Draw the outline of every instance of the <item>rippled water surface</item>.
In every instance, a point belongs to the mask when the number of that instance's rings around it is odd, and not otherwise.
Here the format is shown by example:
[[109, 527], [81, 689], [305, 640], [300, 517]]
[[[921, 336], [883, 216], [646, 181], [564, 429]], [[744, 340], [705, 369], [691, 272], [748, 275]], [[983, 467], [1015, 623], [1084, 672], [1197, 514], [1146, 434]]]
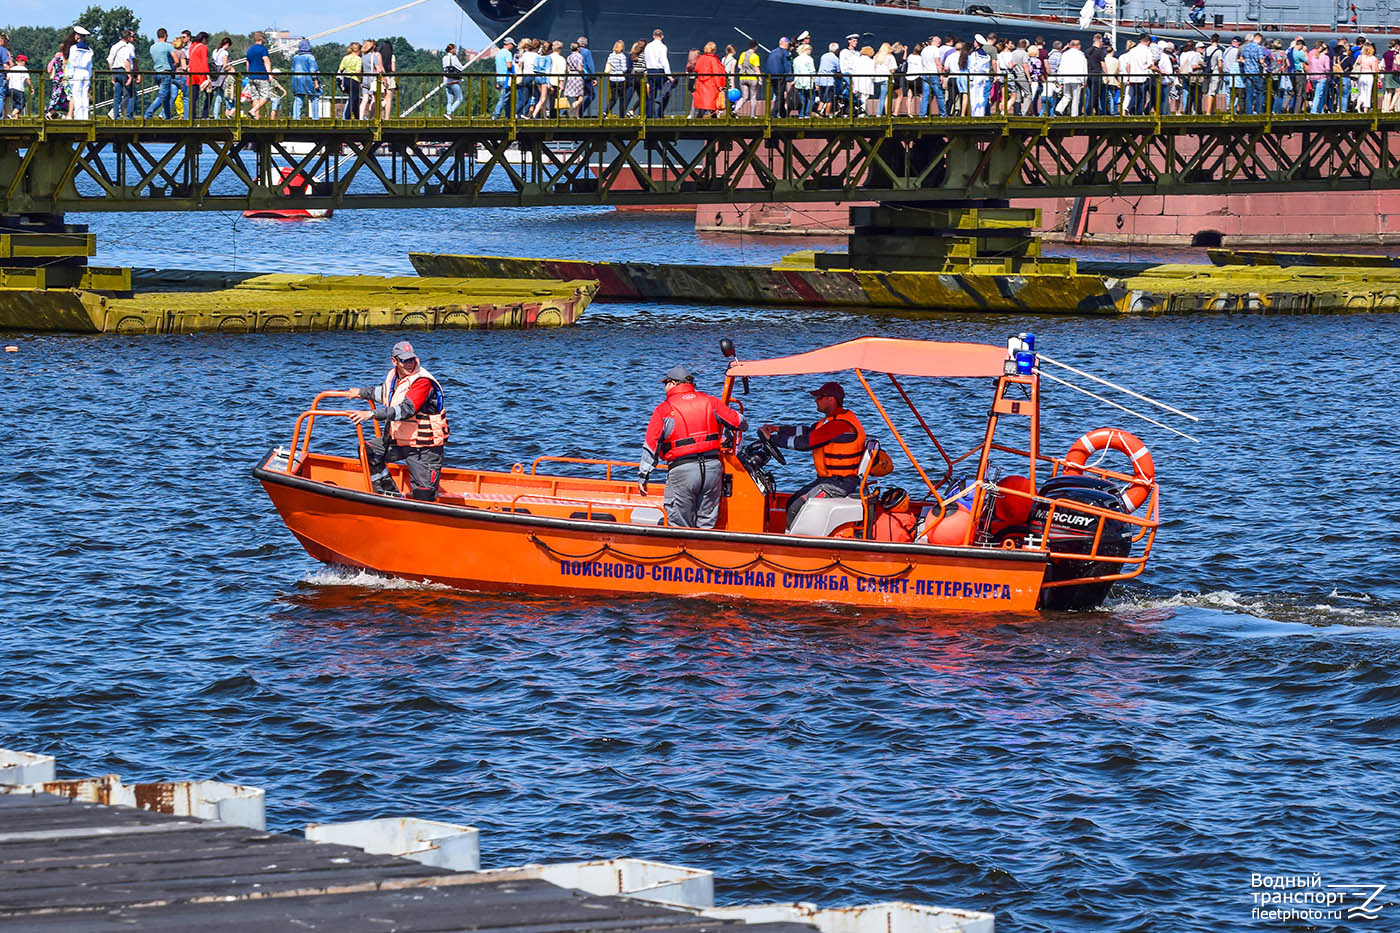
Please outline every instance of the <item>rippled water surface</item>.
[[[1320, 872], [1326, 882], [1399, 884], [1395, 744], [1400, 732], [1400, 515], [1395, 503], [1394, 318], [1217, 316], [1144, 320], [909, 318], [809, 310], [594, 305], [578, 328], [556, 332], [412, 334], [450, 395], [455, 461], [502, 467], [548, 452], [634, 456], [662, 369], [688, 360], [712, 388], [723, 370], [714, 343], [726, 334], [749, 356], [780, 354], [867, 333], [1001, 342], [1012, 330], [1036, 329], [1045, 352], [1201, 414], [1197, 446], [1055, 389], [1046, 407], [1045, 445], [1063, 450], [1087, 427], [1123, 423], [1151, 445], [1165, 489], [1163, 532], [1149, 572], [1097, 614], [1028, 617], [932, 617], [662, 600], [572, 601], [477, 596], [326, 569], [309, 559], [282, 526], [248, 471], [316, 391], [380, 378], [393, 334], [14, 339], [21, 352], [2, 356], [10, 391], [10, 479], [0, 490], [8, 522], [0, 654], [0, 745], [54, 753], [68, 775], [117, 771], [129, 779], [214, 777], [266, 787], [274, 825], [405, 813], [479, 825], [486, 865], [631, 854], [714, 868], [723, 902], [805, 899], [831, 904], [902, 898], [993, 910], [1003, 930], [1249, 929], [1250, 872]], [[213, 268], [238, 267], [408, 273], [407, 249], [723, 261], [764, 261], [807, 243], [695, 238], [684, 220], [516, 211], [344, 215], [326, 223], [272, 228], [215, 216], [92, 218], [107, 262]], [[967, 447], [982, 430], [988, 387], [947, 384], [920, 389], [938, 430]], [[756, 386], [748, 407], [766, 420], [810, 413], [801, 382]]]

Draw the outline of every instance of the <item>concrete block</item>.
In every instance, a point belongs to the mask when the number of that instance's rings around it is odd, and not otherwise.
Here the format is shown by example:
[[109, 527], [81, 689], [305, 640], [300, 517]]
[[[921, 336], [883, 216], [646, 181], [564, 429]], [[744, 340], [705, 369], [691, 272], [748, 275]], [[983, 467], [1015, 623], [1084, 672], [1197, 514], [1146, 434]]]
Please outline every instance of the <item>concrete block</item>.
[[823, 909], [813, 904], [800, 902], [787, 904], [743, 905], [706, 910], [704, 914], [718, 919], [739, 920], [748, 923], [771, 923], [782, 922], [811, 924], [823, 933], [994, 933], [995, 923], [994, 915], [989, 913], [906, 902], [890, 902], [839, 908]]
[[265, 793], [263, 789], [209, 780], [142, 783], [127, 785], [115, 774], [91, 778], [37, 782], [19, 785], [0, 785], [0, 793], [45, 793], [98, 804], [138, 808], [171, 815], [209, 819], [260, 830], [265, 830]]
[[616, 895], [698, 909], [713, 908], [714, 877], [711, 871], [634, 858], [617, 858], [595, 861], [532, 865], [481, 872], [484, 877], [517, 878], [537, 878], [559, 886], [599, 895]]
[[405, 857], [427, 865], [458, 871], [476, 871], [480, 869], [479, 830], [474, 827], [408, 817], [392, 817], [339, 823], [309, 824], [305, 827], [305, 837], [312, 842], [346, 845], [362, 849], [367, 852]]
[[0, 749], [0, 784], [17, 785], [35, 784], [55, 780], [55, 757], [47, 755], [4, 749]]

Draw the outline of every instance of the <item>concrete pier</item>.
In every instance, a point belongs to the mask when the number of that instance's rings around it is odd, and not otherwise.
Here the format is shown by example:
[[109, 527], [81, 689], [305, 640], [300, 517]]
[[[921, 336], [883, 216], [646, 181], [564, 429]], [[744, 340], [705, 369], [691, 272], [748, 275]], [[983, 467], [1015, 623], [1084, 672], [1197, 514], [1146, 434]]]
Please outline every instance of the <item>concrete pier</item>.
[[266, 831], [261, 789], [211, 780], [125, 784], [117, 775], [54, 781], [52, 757], [0, 749], [0, 925], [8, 930], [93, 931], [122, 927], [161, 931], [309, 930], [646, 931], [677, 933], [994, 933], [994, 917], [989, 913], [898, 902], [829, 909], [802, 903], [714, 906], [714, 873], [701, 869], [629, 858], [480, 870], [477, 829], [410, 817], [310, 825], [304, 837]]

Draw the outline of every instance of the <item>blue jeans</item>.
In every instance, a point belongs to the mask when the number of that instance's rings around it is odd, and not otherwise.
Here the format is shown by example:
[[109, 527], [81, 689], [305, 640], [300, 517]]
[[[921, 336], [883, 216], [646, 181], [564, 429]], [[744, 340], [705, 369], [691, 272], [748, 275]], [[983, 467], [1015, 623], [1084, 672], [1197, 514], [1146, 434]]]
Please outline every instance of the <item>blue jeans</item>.
[[515, 95], [509, 82], [502, 84], [498, 84], [498, 98], [492, 113], [493, 118], [500, 118], [503, 112], [508, 106], [513, 113], [516, 109], [513, 98]]
[[873, 82], [874, 93], [873, 97], [875, 101], [873, 116], [883, 116], [888, 82], [887, 80], [877, 80]]
[[667, 78], [666, 74], [659, 69], [647, 69], [647, 116], [652, 117], [662, 117], [665, 104], [663, 97]]
[[798, 89], [797, 93], [799, 101], [799, 117], [807, 119], [811, 114], [813, 103], [813, 90], [809, 88], [805, 89]]
[[[175, 93], [174, 76], [168, 72], [161, 72], [156, 75], [158, 79], [158, 89], [155, 97], [144, 113], [145, 118], [150, 118], [159, 107], [165, 120], [171, 119]], [[133, 106], [135, 101], [133, 96]]]
[[[132, 79], [125, 79], [113, 78], [114, 87], [113, 112], [116, 119], [124, 118], [129, 119], [134, 117], [137, 87]], [[132, 80], [131, 84], [126, 84], [125, 80]]]
[[932, 96], [938, 106], [938, 111], [940, 115], [947, 116], [947, 106], [943, 84], [940, 76], [926, 76], [924, 80], [926, 88], [931, 88]]
[[1352, 80], [1344, 76], [1341, 80], [1341, 90], [1337, 110], [1338, 113], [1345, 113], [1350, 109]]
[[1325, 77], [1316, 77], [1314, 80], [1314, 91], [1311, 109], [1311, 113], [1316, 114], [1322, 113], [1326, 99], [1328, 86], [1330, 79]]
[[449, 83], [444, 85], [444, 90], [447, 102], [445, 111], [446, 115], [450, 117], [463, 102], [463, 93], [460, 83]]
[[1250, 114], [1260, 114], [1264, 112], [1265, 96], [1265, 89], [1264, 74], [1249, 73], [1244, 75], [1245, 85], [1245, 113]]
[[310, 94], [300, 94], [294, 95], [293, 110], [293, 119], [298, 120], [302, 118], [304, 101], [308, 116], [314, 118], [318, 116], [317, 112], [321, 96], [318, 91]]

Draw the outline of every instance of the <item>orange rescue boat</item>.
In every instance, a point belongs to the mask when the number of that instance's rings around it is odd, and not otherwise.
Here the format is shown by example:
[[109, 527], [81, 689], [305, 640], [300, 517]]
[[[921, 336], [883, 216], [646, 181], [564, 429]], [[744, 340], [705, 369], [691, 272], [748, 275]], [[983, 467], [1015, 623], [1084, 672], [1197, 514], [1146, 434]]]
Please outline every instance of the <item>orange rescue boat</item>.
[[[876, 440], [867, 442], [858, 491], [846, 498], [811, 499], [787, 531], [784, 510], [789, 494], [778, 491], [766, 464], [782, 452], [759, 437], [747, 444], [732, 435], [721, 453], [725, 492], [715, 530], [669, 526], [659, 489], [643, 495], [636, 486], [636, 462], [545, 456], [508, 472], [445, 467], [434, 503], [372, 493], [361, 425], [358, 457], [312, 452], [311, 433], [318, 418], [347, 418], [351, 410], [326, 406], [345, 392], [322, 392], [296, 420], [290, 446], [271, 451], [253, 470], [285, 522], [310, 555], [321, 561], [478, 591], [571, 595], [659, 595], [930, 610], [1029, 612], [1038, 609], [1091, 609], [1103, 602], [1114, 583], [1143, 573], [1159, 523], [1159, 490], [1145, 445], [1123, 430], [1105, 428], [1088, 432], [1062, 457], [1040, 451], [1041, 362], [1023, 334], [1005, 346], [866, 337], [787, 357], [728, 363], [722, 399], [742, 409], [734, 390], [754, 378], [851, 372], [867, 392], [895, 444], [888, 451], [912, 464], [924, 488], [913, 494], [880, 488], [876, 464], [889, 464]], [[901, 378], [991, 380], [991, 406], [982, 442], [960, 455], [949, 454], [914, 405]], [[924, 469], [871, 386], [875, 375], [884, 377], [942, 458], [937, 469]], [[1132, 472], [1117, 472], [1088, 462], [1110, 448], [1128, 455]], [[407, 476], [394, 473], [402, 490]]]

